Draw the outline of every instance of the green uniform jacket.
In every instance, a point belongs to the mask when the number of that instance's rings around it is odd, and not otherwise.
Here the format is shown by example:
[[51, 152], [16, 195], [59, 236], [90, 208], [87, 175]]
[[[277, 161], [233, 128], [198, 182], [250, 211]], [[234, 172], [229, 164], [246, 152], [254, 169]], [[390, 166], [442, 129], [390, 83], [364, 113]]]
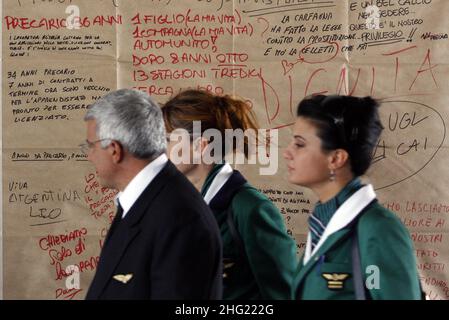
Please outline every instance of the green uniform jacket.
[[[227, 262], [231, 261], [236, 264], [229, 268], [225, 266], [223, 284], [224, 288], [223, 299], [291, 299], [293, 276], [298, 264], [296, 253], [296, 243], [287, 233], [283, 219], [279, 211], [268, 198], [249, 185], [240, 173], [236, 169], [209, 204], [216, 217], [221, 233], [223, 244], [223, 255]], [[246, 256], [244, 261], [240, 258], [238, 248], [233, 239], [228, 226], [226, 212], [231, 204], [234, 224], [242, 240]]]
[[[407, 230], [394, 214], [374, 201], [363, 210], [357, 223], [339, 230], [329, 236], [315, 254], [312, 255], [307, 263], [303, 265], [304, 255], [300, 262], [298, 271], [294, 281], [294, 290], [293, 295], [298, 299], [355, 299], [351, 259], [352, 228], [357, 227], [361, 265], [363, 280], [371, 289], [365, 289], [367, 299], [420, 299], [420, 287], [413, 246], [411, 239]], [[376, 284], [376, 266], [380, 277]], [[371, 287], [377, 284], [378, 288]]]

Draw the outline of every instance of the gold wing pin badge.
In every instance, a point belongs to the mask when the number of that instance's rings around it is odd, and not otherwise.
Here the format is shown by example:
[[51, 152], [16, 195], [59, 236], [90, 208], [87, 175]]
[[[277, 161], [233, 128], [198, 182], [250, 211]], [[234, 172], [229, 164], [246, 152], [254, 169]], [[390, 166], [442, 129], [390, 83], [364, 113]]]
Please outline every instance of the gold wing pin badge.
[[322, 276], [327, 280], [327, 284], [328, 288], [334, 290], [343, 289], [344, 283], [344, 282], [349, 276], [349, 274], [345, 273], [323, 273]]
[[133, 274], [125, 274], [127, 275], [121, 274], [116, 274], [118, 275], [114, 275], [113, 278], [114, 279], [125, 284], [129, 282], [133, 276]]

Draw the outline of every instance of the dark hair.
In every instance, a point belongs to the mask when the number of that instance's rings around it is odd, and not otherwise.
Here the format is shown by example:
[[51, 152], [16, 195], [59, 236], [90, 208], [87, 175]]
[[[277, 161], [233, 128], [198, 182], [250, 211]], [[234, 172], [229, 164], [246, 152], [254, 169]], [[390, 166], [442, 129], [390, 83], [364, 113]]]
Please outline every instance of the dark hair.
[[[223, 147], [222, 154], [224, 155], [226, 142], [225, 140], [225, 129], [240, 129], [244, 131], [248, 129], [258, 130], [258, 126], [256, 121], [255, 116], [250, 107], [245, 101], [227, 95], [221, 96], [216, 95], [204, 90], [195, 90], [192, 89], [181, 92], [167, 102], [163, 106], [162, 111], [167, 131], [170, 132], [179, 128], [187, 130], [189, 133], [193, 133], [193, 121], [201, 121], [201, 134], [208, 129], [216, 129], [220, 131], [223, 141], [222, 145]], [[244, 142], [244, 152], [246, 157], [248, 157], [249, 149], [249, 143], [246, 136]], [[236, 150], [236, 142], [232, 140], [232, 150]]]
[[306, 97], [299, 103], [297, 111], [297, 116], [306, 118], [313, 122], [318, 128], [318, 135], [321, 140], [323, 150], [334, 150], [340, 148], [348, 151], [352, 173], [356, 176], [363, 175], [370, 166], [374, 150], [377, 144], [380, 135], [383, 129], [378, 112], [379, 103], [371, 97], [365, 97], [361, 98], [357, 97], [333, 95], [328, 96], [320, 95], [310, 97]]

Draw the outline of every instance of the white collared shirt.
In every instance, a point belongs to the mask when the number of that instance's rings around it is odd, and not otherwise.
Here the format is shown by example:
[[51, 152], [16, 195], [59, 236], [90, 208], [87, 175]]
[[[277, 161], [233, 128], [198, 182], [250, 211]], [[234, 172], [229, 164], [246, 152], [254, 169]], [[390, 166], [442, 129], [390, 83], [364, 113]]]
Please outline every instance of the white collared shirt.
[[123, 191], [118, 193], [116, 197], [123, 209], [122, 220], [127, 213], [145, 189], [162, 169], [163, 169], [168, 160], [168, 159], [165, 153], [158, 157], [142, 169], [129, 183]]
[[204, 201], [209, 205], [210, 202], [214, 197], [220, 190], [226, 182], [231, 176], [233, 172], [233, 170], [231, 166], [227, 163], [225, 163], [225, 164], [214, 178], [204, 197]]

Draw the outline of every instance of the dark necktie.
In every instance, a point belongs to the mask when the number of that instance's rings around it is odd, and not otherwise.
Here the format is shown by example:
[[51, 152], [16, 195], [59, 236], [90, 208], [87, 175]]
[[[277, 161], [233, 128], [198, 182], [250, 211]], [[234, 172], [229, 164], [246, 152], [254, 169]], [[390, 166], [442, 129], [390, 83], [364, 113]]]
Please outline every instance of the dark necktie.
[[121, 221], [122, 217], [124, 211], [118, 199], [117, 201], [117, 210], [116, 215], [114, 219], [115, 220]]
[[106, 238], [105, 243], [106, 244], [108, 240], [111, 236], [114, 230], [118, 225], [122, 219], [123, 211], [123, 209], [118, 200], [117, 201], [117, 209], [116, 214], [112, 222], [110, 227]]

